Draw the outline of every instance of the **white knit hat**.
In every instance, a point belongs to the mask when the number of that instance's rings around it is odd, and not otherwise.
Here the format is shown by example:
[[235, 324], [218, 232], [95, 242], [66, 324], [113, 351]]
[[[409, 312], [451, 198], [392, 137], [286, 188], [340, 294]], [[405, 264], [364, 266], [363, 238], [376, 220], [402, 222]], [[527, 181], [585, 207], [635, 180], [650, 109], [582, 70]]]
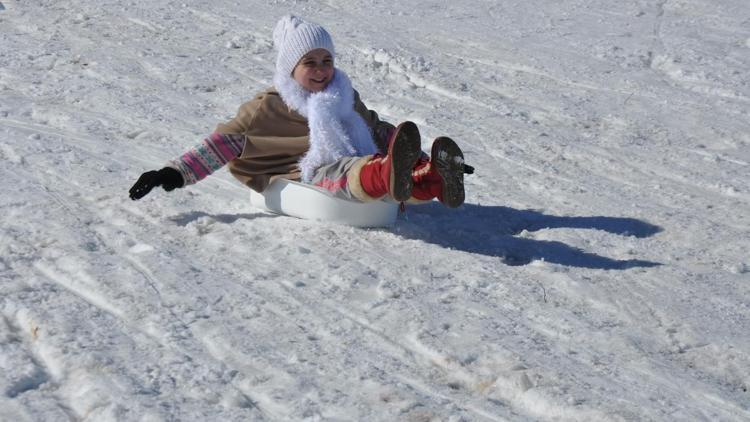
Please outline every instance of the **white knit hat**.
[[286, 15], [279, 20], [273, 32], [274, 43], [278, 53], [276, 64], [276, 69], [279, 74], [290, 75], [301, 58], [310, 51], [320, 48], [324, 49], [330, 52], [332, 56], [335, 56], [334, 46], [330, 34], [321, 26], [292, 15]]

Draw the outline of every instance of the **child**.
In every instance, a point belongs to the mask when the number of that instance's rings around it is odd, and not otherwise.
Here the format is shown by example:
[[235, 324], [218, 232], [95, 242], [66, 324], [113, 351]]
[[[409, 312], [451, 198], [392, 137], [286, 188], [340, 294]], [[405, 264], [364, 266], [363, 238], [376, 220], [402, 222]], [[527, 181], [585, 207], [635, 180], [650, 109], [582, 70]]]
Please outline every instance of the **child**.
[[227, 164], [232, 175], [252, 189], [261, 192], [277, 178], [301, 180], [324, 189], [334, 196], [350, 200], [367, 202], [388, 196], [397, 202], [430, 200], [436, 197], [448, 207], [457, 207], [464, 202], [463, 176], [464, 170], [463, 155], [459, 147], [449, 138], [441, 137], [434, 140], [430, 158], [422, 153], [419, 133], [415, 123], [405, 122], [397, 127], [383, 121], [363, 104], [346, 74], [334, 66], [335, 51], [331, 37], [323, 27], [288, 14], [278, 22], [274, 31], [274, 43], [278, 53], [273, 87], [260, 93], [251, 101], [241, 106], [235, 118], [225, 124], [219, 124], [214, 132], [200, 144], [159, 170], [143, 173], [129, 192], [132, 200], [141, 199], [157, 185], [168, 191], [195, 183]]

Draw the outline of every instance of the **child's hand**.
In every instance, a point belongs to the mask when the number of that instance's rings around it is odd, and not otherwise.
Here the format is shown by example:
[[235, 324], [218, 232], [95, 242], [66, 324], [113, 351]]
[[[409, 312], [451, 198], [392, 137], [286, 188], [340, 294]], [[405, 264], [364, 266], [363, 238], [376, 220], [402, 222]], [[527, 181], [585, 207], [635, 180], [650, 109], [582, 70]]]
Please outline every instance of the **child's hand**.
[[157, 171], [150, 171], [143, 173], [129, 191], [129, 195], [132, 200], [138, 200], [145, 196], [156, 186], [162, 186], [164, 190], [171, 191], [184, 185], [184, 180], [180, 173], [176, 170], [168, 166]]

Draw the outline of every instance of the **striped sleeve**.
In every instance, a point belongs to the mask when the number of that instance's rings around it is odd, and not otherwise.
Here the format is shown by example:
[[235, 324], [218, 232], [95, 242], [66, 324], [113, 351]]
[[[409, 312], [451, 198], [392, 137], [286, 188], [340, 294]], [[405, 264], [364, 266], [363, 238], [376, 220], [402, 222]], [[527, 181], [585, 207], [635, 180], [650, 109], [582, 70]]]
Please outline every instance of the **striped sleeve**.
[[216, 171], [235, 158], [239, 156], [243, 149], [245, 140], [244, 135], [223, 134], [216, 132], [208, 137], [200, 144], [192, 148], [178, 158], [167, 163], [167, 166], [178, 170], [182, 176], [184, 181], [184, 186], [194, 184]]

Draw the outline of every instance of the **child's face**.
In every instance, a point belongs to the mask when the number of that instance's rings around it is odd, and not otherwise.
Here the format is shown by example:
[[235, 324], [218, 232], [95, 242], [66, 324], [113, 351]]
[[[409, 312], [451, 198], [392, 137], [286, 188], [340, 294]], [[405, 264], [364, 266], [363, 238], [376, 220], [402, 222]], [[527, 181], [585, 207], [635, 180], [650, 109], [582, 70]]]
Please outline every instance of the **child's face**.
[[331, 53], [324, 49], [317, 49], [309, 52], [300, 59], [293, 71], [292, 78], [304, 88], [311, 92], [318, 92], [324, 90], [333, 78], [334, 72], [334, 61]]

